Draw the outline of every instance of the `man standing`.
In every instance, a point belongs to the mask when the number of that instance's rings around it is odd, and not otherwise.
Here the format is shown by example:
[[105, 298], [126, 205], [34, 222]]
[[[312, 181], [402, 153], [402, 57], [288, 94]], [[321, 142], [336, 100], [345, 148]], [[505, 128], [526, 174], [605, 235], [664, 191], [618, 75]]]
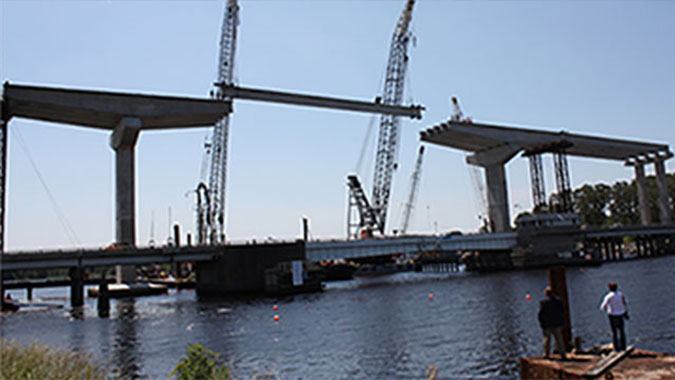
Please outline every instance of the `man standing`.
[[562, 328], [564, 324], [564, 307], [562, 301], [556, 296], [551, 287], [546, 287], [545, 292], [546, 298], [540, 301], [540, 308], [538, 314], [539, 323], [543, 333], [543, 340], [545, 357], [549, 359], [550, 341], [551, 334], [555, 337], [556, 346], [562, 360], [566, 360], [565, 347], [562, 334]]
[[626, 339], [624, 329], [624, 318], [628, 319], [627, 308], [627, 302], [626, 298], [621, 291], [618, 290], [618, 285], [614, 282], [610, 282], [608, 285], [609, 291], [605, 296], [600, 306], [600, 309], [607, 312], [613, 336], [613, 346], [615, 351], [621, 351], [626, 349]]

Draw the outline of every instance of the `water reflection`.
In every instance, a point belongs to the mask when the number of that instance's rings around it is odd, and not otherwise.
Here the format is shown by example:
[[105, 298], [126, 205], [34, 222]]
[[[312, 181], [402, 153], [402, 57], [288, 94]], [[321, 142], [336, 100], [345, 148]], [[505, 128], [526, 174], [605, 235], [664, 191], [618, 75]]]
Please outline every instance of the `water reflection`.
[[510, 282], [514, 280], [503, 277], [495, 281], [492, 286], [486, 289], [486, 314], [484, 319], [489, 321], [488, 335], [485, 340], [486, 358], [491, 358], [486, 362], [481, 363], [480, 368], [475, 368], [474, 374], [482, 375], [496, 372], [500, 375], [507, 375], [512, 373], [519, 358], [524, 351], [524, 346], [522, 336], [523, 325], [521, 320], [531, 320], [533, 316], [522, 315], [522, 308], [518, 307], [519, 294], [514, 294], [514, 288]]
[[390, 378], [395, 375], [398, 365], [405, 362], [405, 336], [401, 336], [405, 327], [401, 325], [400, 288], [391, 285], [389, 292], [385, 293], [380, 297], [374, 296], [364, 305], [362, 312], [357, 314], [356, 326], [364, 326], [364, 331], [358, 335], [362, 340], [361, 345], [365, 350], [364, 354], [358, 360], [358, 373], [370, 378]]
[[113, 364], [115, 368], [114, 372], [118, 377], [126, 379], [141, 379], [142, 378], [139, 362], [140, 353], [138, 349], [137, 333], [136, 329], [138, 324], [136, 310], [135, 299], [131, 298], [125, 298], [118, 300], [116, 306], [117, 317], [115, 329], [116, 334], [113, 349]]

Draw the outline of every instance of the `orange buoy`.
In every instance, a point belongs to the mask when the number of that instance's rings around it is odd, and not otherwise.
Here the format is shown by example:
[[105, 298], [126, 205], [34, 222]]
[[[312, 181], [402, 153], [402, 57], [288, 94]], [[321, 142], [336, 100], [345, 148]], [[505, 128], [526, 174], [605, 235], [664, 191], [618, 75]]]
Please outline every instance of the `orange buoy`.
[[434, 297], [433, 293], [430, 293], [428, 297], [430, 299], [428, 300], [433, 300], [434, 298]]
[[276, 315], [274, 317], [274, 321], [277, 322], [278, 322], [280, 318], [278, 317], [280, 316]]
[[531, 300], [531, 296], [528, 292], [528, 295], [527, 293], [525, 297], [526, 299], [527, 300]]

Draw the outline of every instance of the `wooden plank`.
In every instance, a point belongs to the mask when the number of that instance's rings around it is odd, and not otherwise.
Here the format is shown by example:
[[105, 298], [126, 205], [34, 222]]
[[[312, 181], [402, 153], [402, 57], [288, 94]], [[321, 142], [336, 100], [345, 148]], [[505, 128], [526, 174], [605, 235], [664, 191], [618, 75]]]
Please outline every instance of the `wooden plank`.
[[618, 352], [612, 352], [611, 354], [597, 362], [594, 366], [581, 375], [585, 378], [595, 378], [599, 376], [607, 370], [625, 358], [634, 350], [634, 346], [629, 346], [626, 350]]

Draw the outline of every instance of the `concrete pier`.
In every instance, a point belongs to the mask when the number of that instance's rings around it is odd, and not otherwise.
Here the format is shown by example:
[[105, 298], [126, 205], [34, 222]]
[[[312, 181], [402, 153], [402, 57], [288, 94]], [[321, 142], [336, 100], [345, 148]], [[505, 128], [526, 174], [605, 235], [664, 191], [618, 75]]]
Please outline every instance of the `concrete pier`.
[[492, 232], [506, 232], [511, 230], [509, 209], [508, 202], [508, 194], [506, 177], [504, 165], [518, 152], [518, 148], [508, 144], [489, 150], [475, 153], [466, 158], [467, 163], [473, 165], [484, 167], [486, 180], [488, 207], [488, 211]]
[[644, 164], [635, 164], [635, 181], [637, 189], [638, 203], [639, 212], [640, 214], [641, 224], [645, 226], [651, 224], [651, 211], [649, 205], [647, 193], [647, 189], [644, 168]]
[[669, 197], [666, 178], [664, 159], [659, 158], [654, 161], [656, 179], [658, 191], [658, 204], [660, 215], [660, 223], [666, 225], [673, 223], [669, 201]]
[[[135, 147], [141, 128], [141, 122], [139, 118], [124, 117], [115, 128], [110, 138], [110, 146], [115, 152], [115, 179], [116, 201], [116, 242], [123, 246], [136, 246], [135, 235]], [[116, 266], [116, 273], [117, 283], [126, 283], [135, 282], [135, 268], [132, 264], [125, 266]]]

